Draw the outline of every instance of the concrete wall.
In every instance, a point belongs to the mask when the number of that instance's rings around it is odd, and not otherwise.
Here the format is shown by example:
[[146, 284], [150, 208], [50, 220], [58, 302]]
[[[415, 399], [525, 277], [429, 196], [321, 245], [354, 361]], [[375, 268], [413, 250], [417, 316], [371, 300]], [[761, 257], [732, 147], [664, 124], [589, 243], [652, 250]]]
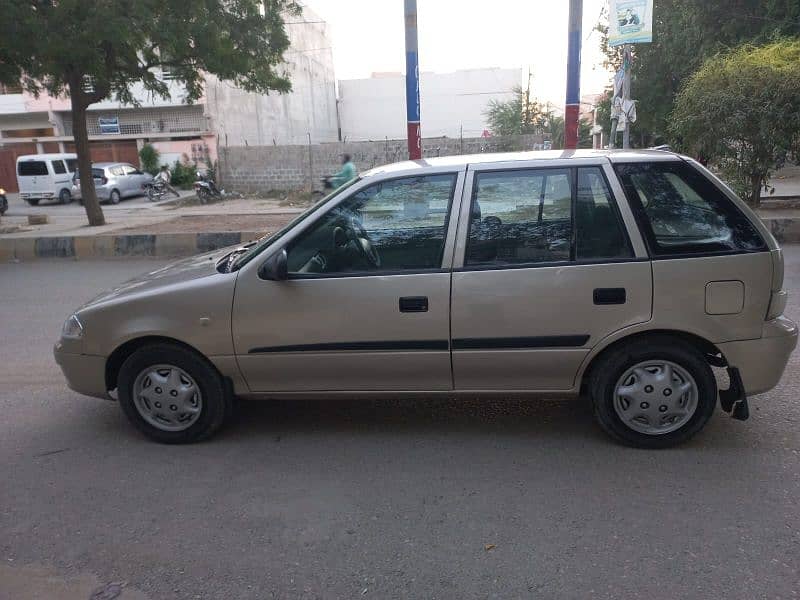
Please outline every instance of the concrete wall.
[[[359, 171], [364, 171], [374, 167], [407, 159], [407, 143], [405, 138], [387, 141], [373, 142], [368, 141], [306, 145], [231, 147], [220, 147], [219, 158], [221, 184], [229, 189], [246, 192], [263, 192], [273, 190], [308, 189], [320, 189], [320, 178], [340, 169], [340, 158], [343, 153], [350, 153]], [[542, 143], [541, 135], [526, 135], [513, 137], [467, 138], [463, 140], [448, 138], [427, 138], [423, 140], [423, 156], [428, 157], [516, 150], [531, 150], [535, 143]]]
[[[424, 137], [459, 137], [462, 126], [464, 137], [478, 137], [488, 127], [483, 113], [492, 99], [504, 101], [512, 98], [511, 88], [521, 85], [522, 69], [504, 69], [494, 68], [456, 71], [449, 73], [421, 72], [420, 79], [422, 133]], [[405, 77], [400, 73], [376, 75], [369, 79], [339, 80], [340, 112], [343, 140], [376, 140], [402, 138], [406, 133]]]
[[309, 21], [313, 23], [286, 27], [292, 43], [285, 56], [292, 85], [292, 93], [263, 95], [248, 93], [213, 77], [207, 77], [206, 94], [206, 109], [212, 120], [212, 129], [218, 133], [220, 146], [228, 146], [307, 143], [309, 133], [313, 143], [338, 141], [338, 122], [336, 109], [335, 78], [330, 38], [327, 34], [327, 25], [308, 8], [304, 8], [302, 16], [291, 16], [291, 21]]

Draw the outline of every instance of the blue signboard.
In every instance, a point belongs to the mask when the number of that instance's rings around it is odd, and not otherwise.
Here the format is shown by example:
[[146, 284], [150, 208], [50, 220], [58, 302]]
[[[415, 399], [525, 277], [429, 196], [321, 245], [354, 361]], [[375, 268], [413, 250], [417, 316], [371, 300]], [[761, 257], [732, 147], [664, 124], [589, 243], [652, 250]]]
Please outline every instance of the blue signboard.
[[101, 135], [102, 134], [120, 134], [119, 117], [98, 117], [98, 122]]

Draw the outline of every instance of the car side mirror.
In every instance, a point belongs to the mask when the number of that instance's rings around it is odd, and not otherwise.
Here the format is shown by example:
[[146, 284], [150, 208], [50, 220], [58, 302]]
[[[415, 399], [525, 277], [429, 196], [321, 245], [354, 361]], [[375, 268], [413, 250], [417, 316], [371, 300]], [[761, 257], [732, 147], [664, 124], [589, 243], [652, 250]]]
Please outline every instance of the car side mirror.
[[263, 279], [277, 281], [283, 281], [288, 279], [288, 257], [286, 249], [283, 248], [268, 259], [263, 263], [259, 270], [259, 276]]

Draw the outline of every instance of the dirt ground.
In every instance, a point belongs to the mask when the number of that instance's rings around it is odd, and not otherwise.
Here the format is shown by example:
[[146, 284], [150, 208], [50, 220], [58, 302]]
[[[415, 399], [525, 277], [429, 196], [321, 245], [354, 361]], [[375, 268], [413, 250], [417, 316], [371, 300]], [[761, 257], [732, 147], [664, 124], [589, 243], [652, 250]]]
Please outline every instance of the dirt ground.
[[294, 217], [296, 213], [286, 214], [254, 215], [197, 215], [177, 217], [166, 221], [138, 225], [116, 231], [117, 234], [141, 233], [146, 234], [173, 233], [235, 232], [243, 231], [252, 232], [271, 232], [277, 230]]

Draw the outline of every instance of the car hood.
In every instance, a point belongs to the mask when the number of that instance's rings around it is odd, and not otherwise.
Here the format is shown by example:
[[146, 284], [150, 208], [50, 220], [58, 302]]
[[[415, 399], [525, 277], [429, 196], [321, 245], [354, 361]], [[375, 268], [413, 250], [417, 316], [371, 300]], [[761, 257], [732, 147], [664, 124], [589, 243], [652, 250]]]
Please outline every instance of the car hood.
[[119, 300], [123, 300], [136, 296], [143, 296], [169, 290], [188, 282], [208, 277], [235, 277], [235, 273], [229, 274], [219, 272], [217, 268], [220, 259], [230, 252], [232, 248], [226, 248], [180, 260], [132, 279], [100, 294], [82, 306], [79, 311], [92, 308]]

